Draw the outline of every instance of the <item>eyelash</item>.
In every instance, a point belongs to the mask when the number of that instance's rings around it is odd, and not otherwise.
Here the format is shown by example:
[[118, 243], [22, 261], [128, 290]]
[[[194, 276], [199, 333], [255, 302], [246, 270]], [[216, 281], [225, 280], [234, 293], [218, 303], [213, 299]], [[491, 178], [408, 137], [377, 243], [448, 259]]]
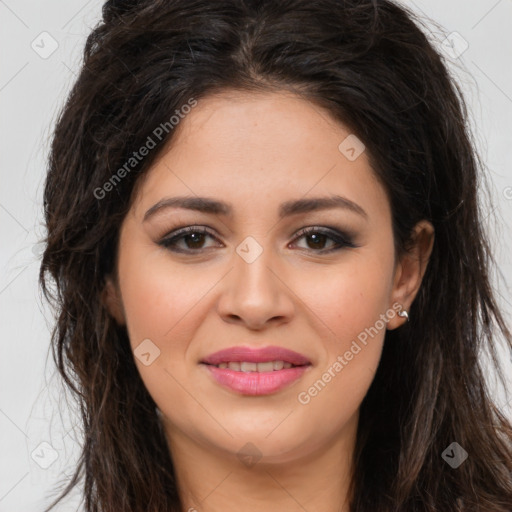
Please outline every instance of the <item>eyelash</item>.
[[[323, 235], [335, 242], [337, 246], [330, 249], [323, 249], [319, 250], [309, 249], [305, 249], [316, 253], [325, 254], [341, 250], [343, 248], [355, 248], [359, 246], [353, 242], [352, 237], [333, 228], [326, 228], [312, 226], [300, 229], [293, 241], [312, 234], [318, 234]], [[167, 236], [158, 243], [165, 248], [173, 252], [190, 254], [191, 253], [198, 253], [205, 249], [178, 249], [174, 246], [179, 240], [184, 239], [185, 236], [192, 233], [197, 234], [204, 234], [216, 239], [216, 236], [206, 228], [201, 226], [189, 226], [175, 231], [172, 236]]]

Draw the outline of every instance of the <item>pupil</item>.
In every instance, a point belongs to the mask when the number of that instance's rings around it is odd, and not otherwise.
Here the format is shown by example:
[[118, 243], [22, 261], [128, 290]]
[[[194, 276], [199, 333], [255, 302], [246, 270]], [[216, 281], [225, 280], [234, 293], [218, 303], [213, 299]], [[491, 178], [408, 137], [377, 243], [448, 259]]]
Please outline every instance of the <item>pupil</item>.
[[[189, 239], [192, 238], [192, 243], [195, 244], [199, 243], [200, 246], [201, 238], [203, 236], [205, 236], [201, 233], [191, 233], [193, 234], [186, 235]], [[197, 238], [195, 237], [199, 237], [199, 241]], [[196, 238], [195, 240], [193, 239]]]
[[315, 245], [322, 245], [322, 243], [320, 242], [324, 241], [326, 235], [320, 234], [313, 234], [308, 236], [310, 236], [310, 240], [312, 237], [314, 244]]

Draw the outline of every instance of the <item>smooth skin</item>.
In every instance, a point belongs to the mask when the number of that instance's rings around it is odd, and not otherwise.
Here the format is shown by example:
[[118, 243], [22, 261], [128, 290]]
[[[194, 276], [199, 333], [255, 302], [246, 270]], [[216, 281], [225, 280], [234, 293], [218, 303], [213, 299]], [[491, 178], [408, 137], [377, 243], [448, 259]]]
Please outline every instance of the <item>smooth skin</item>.
[[[425, 220], [416, 225], [413, 248], [401, 258], [395, 258], [390, 207], [386, 192], [371, 169], [366, 151], [352, 162], [337, 147], [351, 132], [318, 106], [288, 92], [250, 93], [228, 91], [201, 99], [178, 126], [176, 135], [138, 185], [134, 201], [121, 226], [116, 277], [110, 275], [103, 299], [118, 323], [126, 326], [133, 351], [148, 338], [161, 352], [149, 366], [134, 358], [141, 377], [160, 411], [177, 477], [184, 511], [224, 512], [235, 511], [348, 511], [348, 487], [353, 471], [352, 460], [361, 403], [376, 373], [387, 329], [399, 328], [406, 319], [388, 313], [386, 324], [306, 405], [297, 400], [349, 349], [358, 336], [399, 304], [408, 311], [421, 283], [434, 242], [433, 226]], [[278, 345], [304, 354], [313, 364], [300, 379], [282, 390], [267, 396], [246, 396], [224, 388], [213, 380], [200, 361], [209, 354], [236, 345], [259, 347]], [[206, 197], [230, 203], [232, 215], [200, 212], [176, 207], [160, 208], [144, 220], [146, 212], [162, 199], [179, 196]], [[277, 216], [282, 202], [336, 195], [347, 199], [364, 211], [340, 207], [292, 214], [281, 219]], [[236, 250], [247, 236], [255, 240], [263, 252], [249, 264]], [[303, 227], [330, 228], [344, 234], [351, 244], [341, 244], [319, 232], [296, 236]], [[206, 227], [208, 234], [186, 235], [166, 248], [162, 243], [184, 226]], [[251, 449], [257, 449], [254, 461], [241, 460], [240, 453]]]

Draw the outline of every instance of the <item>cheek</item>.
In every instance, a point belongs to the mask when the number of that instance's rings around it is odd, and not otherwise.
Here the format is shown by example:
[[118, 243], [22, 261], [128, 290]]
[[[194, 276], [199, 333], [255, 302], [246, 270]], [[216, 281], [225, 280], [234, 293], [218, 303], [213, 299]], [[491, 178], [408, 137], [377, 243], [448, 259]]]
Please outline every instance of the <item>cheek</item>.
[[[389, 300], [392, 283], [393, 259], [391, 250], [388, 257], [369, 254], [359, 254], [357, 258], [351, 258], [350, 265], [340, 266], [339, 272], [331, 273], [323, 279], [310, 279], [307, 284], [310, 290], [314, 290], [305, 301], [321, 320], [318, 324], [322, 330], [324, 354], [320, 367], [306, 380], [297, 397], [299, 408], [303, 408], [304, 428], [319, 429], [327, 436], [348, 422], [358, 409], [372, 382], [380, 360], [386, 329], [386, 319], [393, 318], [395, 311], [389, 309]], [[317, 417], [322, 417], [322, 423], [318, 425]]]
[[[368, 251], [348, 255], [346, 260], [339, 265], [322, 271], [312, 272], [305, 272], [297, 277], [296, 289], [300, 289], [299, 295], [304, 302], [316, 315], [321, 322], [322, 334], [338, 348], [344, 346], [346, 340], [357, 338], [358, 334], [374, 325], [389, 306], [389, 300], [391, 295], [393, 278], [393, 257], [391, 251], [386, 257], [383, 252], [378, 254]], [[381, 322], [377, 326], [382, 328]]]
[[[193, 272], [192, 265], [184, 269], [172, 264], [162, 253], [158, 252], [148, 256], [139, 251], [133, 251], [120, 262], [121, 290], [127, 322], [127, 327], [131, 342], [134, 347], [145, 338], [151, 338], [163, 351], [169, 344], [164, 341], [169, 339], [178, 340], [183, 339], [184, 331], [190, 318], [201, 310], [200, 302], [216, 280], [207, 272], [202, 272], [199, 279], [197, 269]], [[173, 348], [179, 348], [173, 343]]]
[[119, 262], [120, 282], [128, 334], [136, 365], [146, 388], [161, 410], [165, 410], [165, 404], [169, 402], [169, 397], [173, 397], [173, 402], [185, 404], [191, 399], [180, 384], [186, 381], [186, 368], [184, 363], [189, 345], [193, 339], [195, 330], [201, 322], [204, 302], [202, 300], [220, 278], [207, 271], [200, 272], [192, 265], [179, 267], [171, 263], [164, 253], [152, 249], [149, 255], [146, 248], [132, 247], [130, 251], [125, 252]]

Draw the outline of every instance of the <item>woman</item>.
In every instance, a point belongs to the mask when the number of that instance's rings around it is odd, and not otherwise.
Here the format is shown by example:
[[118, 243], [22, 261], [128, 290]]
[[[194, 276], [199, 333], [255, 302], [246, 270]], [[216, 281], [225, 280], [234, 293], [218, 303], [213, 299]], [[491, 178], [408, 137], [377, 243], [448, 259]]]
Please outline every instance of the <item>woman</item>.
[[40, 274], [41, 286], [60, 311], [51, 346], [60, 372], [81, 403], [84, 431], [83, 453], [67, 494], [83, 471], [86, 511], [381, 511], [509, 511], [512, 507], [512, 427], [488, 394], [479, 356], [482, 348], [494, 355], [498, 334], [512, 347], [512, 336], [496, 303], [488, 276], [492, 261], [477, 196], [480, 167], [467, 127], [464, 101], [441, 59], [405, 9], [388, 1], [146, 1], [106, 2], [102, 22], [88, 37], [82, 69], [55, 129], [44, 199], [48, 237]]

